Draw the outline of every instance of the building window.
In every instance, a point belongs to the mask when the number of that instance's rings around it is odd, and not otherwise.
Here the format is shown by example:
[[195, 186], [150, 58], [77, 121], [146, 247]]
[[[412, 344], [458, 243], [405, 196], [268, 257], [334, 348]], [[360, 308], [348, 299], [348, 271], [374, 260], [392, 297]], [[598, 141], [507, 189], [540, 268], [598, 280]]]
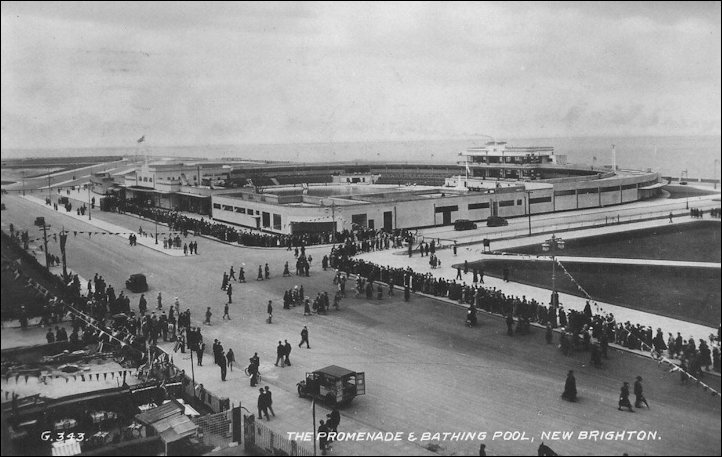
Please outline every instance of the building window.
[[551, 203], [552, 199], [551, 197], [541, 197], [537, 198], [531, 198], [530, 200], [530, 204], [545, 203]]
[[246, 209], [242, 207], [235, 207], [235, 212], [239, 213], [244, 214], [246, 213]]
[[522, 204], [522, 200], [520, 199], [519, 198], [516, 202], [516, 205], [520, 206]]
[[490, 206], [489, 202], [482, 202], [478, 203], [473, 203], [468, 205], [468, 209], [470, 210], [479, 209], [485, 209], [490, 207]]
[[265, 227], [270, 227], [270, 213], [266, 212], [263, 212], [262, 215], [262, 226]]
[[213, 208], [216, 209], [221, 209], [221, 205], [218, 203], [213, 203]]
[[223, 205], [222, 208], [223, 210], [228, 211], [233, 211], [233, 207], [229, 205]]
[[506, 200], [508, 201], [503, 201], [499, 202], [499, 206], [502, 207], [513, 206], [514, 204], [514, 200]]
[[282, 223], [281, 220], [281, 215], [279, 214], [273, 214], [273, 229], [277, 230], [281, 230]]

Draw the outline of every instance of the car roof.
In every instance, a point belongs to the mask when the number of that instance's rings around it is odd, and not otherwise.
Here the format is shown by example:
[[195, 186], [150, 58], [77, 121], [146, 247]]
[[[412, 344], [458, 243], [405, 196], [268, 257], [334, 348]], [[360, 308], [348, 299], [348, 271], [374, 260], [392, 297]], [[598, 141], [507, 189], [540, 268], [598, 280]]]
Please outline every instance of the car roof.
[[350, 375], [355, 375], [356, 372], [334, 365], [332, 365], [327, 367], [314, 371], [314, 373], [321, 373], [340, 378], [340, 377], [344, 377]]

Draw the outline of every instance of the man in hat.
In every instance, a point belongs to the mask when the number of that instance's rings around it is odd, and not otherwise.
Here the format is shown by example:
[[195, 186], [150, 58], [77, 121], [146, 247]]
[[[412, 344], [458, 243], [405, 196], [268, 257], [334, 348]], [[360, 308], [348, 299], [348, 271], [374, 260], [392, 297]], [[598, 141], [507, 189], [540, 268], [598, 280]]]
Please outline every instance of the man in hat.
[[629, 400], [629, 383], [625, 381], [621, 387], [619, 400], [618, 406], [618, 410], [622, 411], [622, 407], [627, 407], [630, 412], [634, 412], [631, 404]]
[[642, 402], [649, 410], [649, 406], [643, 394], [642, 380], [642, 376], [637, 376], [634, 385], [635, 403], [635, 407], [641, 408]]

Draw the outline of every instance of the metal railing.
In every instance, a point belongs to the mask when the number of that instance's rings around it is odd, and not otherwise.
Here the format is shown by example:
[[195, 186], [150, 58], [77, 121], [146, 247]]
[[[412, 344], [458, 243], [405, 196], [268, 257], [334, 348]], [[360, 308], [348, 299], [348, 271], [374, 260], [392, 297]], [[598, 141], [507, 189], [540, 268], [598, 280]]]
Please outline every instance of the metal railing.
[[260, 422], [255, 420], [253, 415], [248, 416], [244, 415], [244, 441], [246, 451], [267, 455], [271, 455], [306, 456], [310, 457], [314, 455], [313, 451], [305, 447], [300, 445], [297, 441], [288, 439], [284, 434], [277, 432]]

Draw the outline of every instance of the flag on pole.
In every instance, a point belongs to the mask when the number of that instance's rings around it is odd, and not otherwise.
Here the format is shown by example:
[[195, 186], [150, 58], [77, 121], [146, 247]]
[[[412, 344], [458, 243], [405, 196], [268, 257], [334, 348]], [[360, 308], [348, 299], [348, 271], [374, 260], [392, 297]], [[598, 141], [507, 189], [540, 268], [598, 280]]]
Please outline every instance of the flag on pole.
[[137, 141], [137, 143], [141, 143], [145, 141], [145, 137], [144, 135], [140, 137]]

